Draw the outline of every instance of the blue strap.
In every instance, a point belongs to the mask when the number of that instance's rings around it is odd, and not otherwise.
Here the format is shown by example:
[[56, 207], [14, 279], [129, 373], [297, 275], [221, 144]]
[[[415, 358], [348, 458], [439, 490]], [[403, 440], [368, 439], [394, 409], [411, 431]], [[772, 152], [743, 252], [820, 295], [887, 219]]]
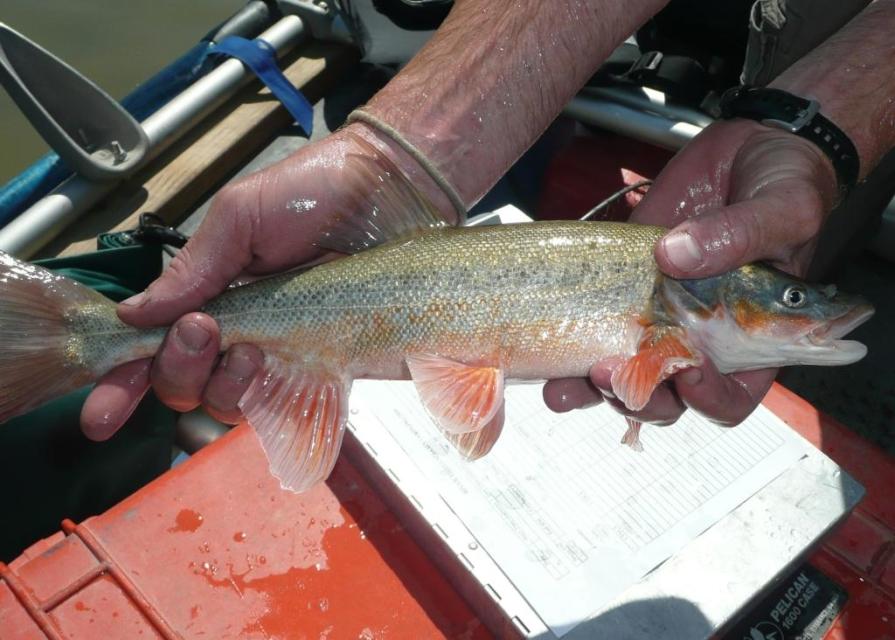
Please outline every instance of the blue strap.
[[214, 47], [214, 52], [231, 56], [243, 62], [270, 89], [273, 94], [286, 108], [308, 136], [312, 134], [313, 107], [304, 96], [283, 74], [277, 64], [275, 48], [270, 44], [260, 38], [251, 40], [236, 36], [228, 36]]

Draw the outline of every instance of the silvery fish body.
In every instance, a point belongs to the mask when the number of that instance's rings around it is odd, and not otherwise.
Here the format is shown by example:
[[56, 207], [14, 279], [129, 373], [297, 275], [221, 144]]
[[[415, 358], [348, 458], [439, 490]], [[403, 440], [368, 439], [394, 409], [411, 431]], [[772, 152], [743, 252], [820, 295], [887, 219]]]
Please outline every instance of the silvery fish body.
[[[750, 266], [714, 279], [676, 282], [661, 275], [651, 254], [664, 229], [622, 223], [544, 222], [475, 228], [437, 228], [411, 234], [303, 271], [274, 277], [225, 292], [204, 308], [221, 326], [223, 347], [242, 342], [258, 344], [265, 353], [264, 371], [255, 378], [239, 403], [246, 420], [254, 429], [282, 486], [301, 491], [327, 476], [335, 461], [344, 429], [351, 381], [359, 378], [412, 379], [432, 419], [464, 456], [477, 459], [493, 446], [503, 426], [503, 391], [506, 380], [585, 376], [595, 362], [612, 357], [622, 362], [612, 375], [613, 392], [631, 409], [642, 408], [657, 385], [682, 368], [698, 365], [709, 356], [722, 372], [795, 363], [846, 364], [862, 357], [864, 346], [837, 339], [869, 316], [870, 307], [827, 288], [813, 287], [765, 267]], [[137, 330], [119, 321], [113, 304], [84, 286], [4, 255], [0, 260], [0, 330], [6, 346], [0, 346], [0, 421], [96, 379], [117, 365], [156, 353], [166, 330]], [[627, 440], [636, 446], [636, 427]]]
[[408, 240], [394, 242], [316, 267], [296, 276], [282, 276], [226, 293], [204, 309], [220, 323], [224, 343], [248, 342], [260, 345], [267, 353], [283, 352], [307, 367], [323, 366], [353, 378], [399, 379], [408, 377], [406, 359], [409, 354], [431, 354], [473, 366], [500, 366], [509, 379], [539, 379], [585, 375], [597, 358], [634, 353], [638, 318], [648, 313], [658, 273], [651, 255], [662, 229], [613, 223], [552, 222], [535, 224], [437, 229]]

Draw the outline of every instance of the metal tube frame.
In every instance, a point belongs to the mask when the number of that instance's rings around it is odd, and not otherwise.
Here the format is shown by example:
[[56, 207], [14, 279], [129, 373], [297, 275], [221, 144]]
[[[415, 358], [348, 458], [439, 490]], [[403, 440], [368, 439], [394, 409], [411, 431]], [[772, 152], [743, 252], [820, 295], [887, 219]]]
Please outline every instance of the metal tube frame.
[[[67, 180], [0, 230], [0, 250], [24, 259], [31, 257], [115, 188], [119, 182], [95, 182], [76, 175]], [[185, 90], [151, 116], [141, 123], [149, 139], [149, 148], [145, 162], [151, 161], [250, 81], [254, 76], [239, 60], [229, 59]], [[302, 19], [296, 16], [285, 16], [259, 36], [275, 48], [279, 56], [286, 54], [306, 39], [308, 33]]]

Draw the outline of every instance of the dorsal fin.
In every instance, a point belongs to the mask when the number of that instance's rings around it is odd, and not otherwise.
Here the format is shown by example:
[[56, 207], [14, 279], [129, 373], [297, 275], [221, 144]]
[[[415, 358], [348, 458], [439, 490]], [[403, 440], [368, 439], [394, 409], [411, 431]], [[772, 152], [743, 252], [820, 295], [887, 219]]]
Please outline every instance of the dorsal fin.
[[392, 240], [408, 238], [431, 229], [447, 226], [447, 223], [427, 197], [414, 187], [392, 161], [363, 139], [353, 134], [348, 134], [355, 143], [367, 150], [364, 154], [349, 154], [345, 168], [346, 183], [339, 186], [348, 190], [358, 204], [354, 211], [338, 215], [324, 231], [321, 238], [317, 243], [321, 248], [352, 255]]

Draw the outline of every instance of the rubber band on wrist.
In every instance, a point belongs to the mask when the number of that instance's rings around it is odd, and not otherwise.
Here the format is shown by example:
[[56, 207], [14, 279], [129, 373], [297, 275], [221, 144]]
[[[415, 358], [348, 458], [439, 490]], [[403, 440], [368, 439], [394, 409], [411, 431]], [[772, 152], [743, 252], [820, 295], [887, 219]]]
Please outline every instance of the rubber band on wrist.
[[461, 223], [467, 219], [467, 209], [458, 193], [429, 159], [393, 127], [371, 114], [361, 109], [356, 109], [347, 116], [346, 123], [361, 122], [386, 135], [413, 158], [439, 187], [451, 203], [457, 214]]

